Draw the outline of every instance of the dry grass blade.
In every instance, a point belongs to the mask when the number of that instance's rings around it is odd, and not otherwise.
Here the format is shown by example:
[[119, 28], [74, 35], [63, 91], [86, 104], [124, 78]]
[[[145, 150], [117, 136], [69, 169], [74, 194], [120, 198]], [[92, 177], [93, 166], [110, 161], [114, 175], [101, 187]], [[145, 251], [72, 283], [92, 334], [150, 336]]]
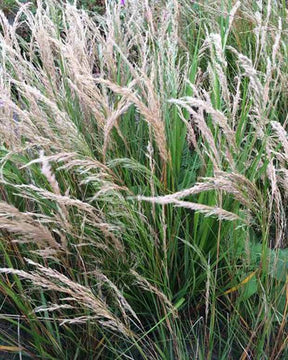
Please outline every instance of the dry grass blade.
[[165, 204], [185, 197], [198, 194], [204, 192], [216, 190], [225, 192], [232, 195], [234, 198], [247, 208], [255, 211], [261, 207], [259, 203], [259, 195], [256, 187], [247, 179], [243, 176], [239, 174], [233, 173], [228, 173], [217, 171], [214, 178], [203, 178], [203, 182], [196, 183], [193, 187], [171, 194], [163, 196], [153, 197], [148, 198], [140, 196], [136, 198], [139, 200], [144, 200], [159, 203]]
[[[47, 217], [35, 214], [35, 218], [32, 213], [23, 213], [13, 206], [3, 202], [0, 202], [0, 229], [5, 230], [13, 234], [18, 235], [15, 241], [20, 242], [33, 242], [40, 247], [50, 247], [53, 249], [61, 250], [61, 247], [52, 235], [48, 228], [42, 224], [42, 222], [47, 223], [52, 222], [52, 218]], [[19, 239], [19, 234], [21, 236]]]
[[[281, 123], [275, 121], [271, 121], [271, 125], [281, 144], [283, 148], [284, 152], [285, 153], [280, 155], [285, 155], [285, 160], [288, 161], [288, 145], [287, 132], [281, 124]], [[277, 146], [278, 144], [278, 140], [276, 145]]]
[[201, 133], [201, 134], [206, 141], [208, 145], [211, 149], [212, 151], [208, 153], [208, 155], [215, 169], [218, 170], [220, 169], [220, 165], [221, 161], [220, 159], [220, 155], [214, 140], [213, 134], [210, 128], [208, 127], [204, 117], [204, 112], [201, 108], [199, 112], [194, 111], [192, 104], [188, 104], [186, 101], [175, 99], [171, 99], [170, 102], [182, 107], [188, 111], [191, 115], [193, 117], [193, 121], [194, 121]]
[[171, 302], [164, 293], [159, 290], [158, 288], [153, 285], [146, 279], [139, 274], [134, 270], [129, 271], [135, 278], [137, 282], [143, 289], [156, 295], [169, 312], [171, 312], [174, 317], [177, 317], [178, 315], [177, 309], [175, 308]]
[[[95, 314], [91, 317], [99, 322], [104, 326], [119, 332], [126, 336], [132, 336], [131, 331], [118, 318], [113, 315], [106, 304], [98, 297], [89, 288], [71, 280], [64, 275], [53, 269], [45, 267], [31, 260], [26, 259], [29, 265], [36, 267], [36, 271], [27, 272], [25, 271], [8, 268], [0, 268], [0, 273], [13, 274], [27, 280], [30, 280], [34, 286], [41, 287], [45, 289], [58, 292], [66, 295], [66, 297], [61, 299], [66, 302], [65, 306], [72, 302], [73, 306], [77, 308], [80, 304]], [[76, 318], [67, 319], [66, 322], [86, 322], [91, 318], [85, 315], [80, 318]], [[63, 309], [63, 306], [56, 304], [52, 305], [56, 310]]]
[[127, 323], [129, 318], [127, 314], [128, 313], [129, 313], [137, 320], [139, 324], [141, 324], [140, 320], [121, 292], [114, 283], [98, 270], [92, 272], [92, 274], [96, 275], [97, 279], [103, 283], [106, 283], [113, 291], [115, 295], [120, 309], [123, 317], [126, 323]]
[[147, 103], [146, 105], [142, 99], [129, 87], [122, 87], [108, 80], [98, 78], [96, 81], [107, 86], [115, 93], [121, 95], [126, 98], [137, 107], [140, 113], [148, 124], [150, 124], [154, 132], [155, 142], [157, 143], [160, 155], [164, 163], [168, 162], [169, 154], [167, 148], [167, 143], [165, 131], [165, 125], [163, 120], [161, 116], [161, 106], [153, 88], [153, 85], [151, 81], [147, 79], [144, 79], [147, 87]]
[[219, 220], [238, 221], [236, 220], [246, 223], [248, 223], [238, 215], [234, 213], [230, 212], [218, 207], [215, 207], [202, 204], [185, 201], [182, 201], [174, 199], [169, 199], [169, 195], [163, 199], [155, 197], [156, 198], [151, 198], [142, 196], [138, 196], [136, 200], [142, 201], [146, 201], [157, 204], [164, 205], [171, 204], [177, 207], [180, 207], [196, 211], [205, 215], [206, 216], [212, 216], [218, 218]]

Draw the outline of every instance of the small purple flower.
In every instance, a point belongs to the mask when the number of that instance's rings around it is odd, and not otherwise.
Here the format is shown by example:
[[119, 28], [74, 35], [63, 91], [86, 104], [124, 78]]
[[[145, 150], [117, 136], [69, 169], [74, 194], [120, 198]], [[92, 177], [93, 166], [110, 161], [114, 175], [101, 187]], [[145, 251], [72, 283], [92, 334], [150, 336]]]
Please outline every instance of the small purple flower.
[[123, 6], [125, 6], [125, 0], [120, 0], [120, 4]]

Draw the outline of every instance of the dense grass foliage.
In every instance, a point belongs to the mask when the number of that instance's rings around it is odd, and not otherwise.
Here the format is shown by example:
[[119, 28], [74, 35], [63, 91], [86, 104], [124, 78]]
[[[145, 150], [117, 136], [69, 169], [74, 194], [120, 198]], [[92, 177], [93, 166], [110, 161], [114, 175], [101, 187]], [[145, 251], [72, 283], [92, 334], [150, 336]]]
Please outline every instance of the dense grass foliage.
[[18, 14], [12, 22], [0, 11], [0, 304], [0, 358], [67, 360], [100, 359], [182, 359], [287, 359], [288, 266], [287, 259], [288, 140], [287, 136], [288, 80], [288, 42], [287, 11], [285, 1], [220, 1], [161, 0], [139, 1], [108, 1], [102, 13], [89, 11], [88, 3], [80, 2], [84, 6], [53, 0], [45, 0], [32, 4], [18, 4]]

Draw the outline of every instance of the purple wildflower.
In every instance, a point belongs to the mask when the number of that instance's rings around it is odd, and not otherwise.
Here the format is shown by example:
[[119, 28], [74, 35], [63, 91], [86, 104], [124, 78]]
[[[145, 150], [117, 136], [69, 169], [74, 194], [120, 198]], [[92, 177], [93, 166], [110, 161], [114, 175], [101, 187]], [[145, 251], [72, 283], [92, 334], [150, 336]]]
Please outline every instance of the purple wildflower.
[[123, 6], [125, 6], [125, 0], [120, 0], [120, 4]]

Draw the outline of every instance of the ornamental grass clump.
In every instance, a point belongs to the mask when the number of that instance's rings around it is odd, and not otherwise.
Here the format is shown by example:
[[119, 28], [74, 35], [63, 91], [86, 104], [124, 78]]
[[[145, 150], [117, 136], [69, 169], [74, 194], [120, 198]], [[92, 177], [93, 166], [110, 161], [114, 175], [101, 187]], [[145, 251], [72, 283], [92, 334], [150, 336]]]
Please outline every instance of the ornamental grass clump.
[[287, 10], [284, 2], [242, 1], [107, 1], [101, 13], [94, 13], [70, 1], [38, 0], [36, 9], [29, 3], [22, 4], [12, 24], [0, 10], [0, 239], [1, 253], [0, 276], [0, 352], [11, 352], [20, 358], [67, 359], [283, 359], [287, 358], [287, 196], [288, 192], [287, 91]]

